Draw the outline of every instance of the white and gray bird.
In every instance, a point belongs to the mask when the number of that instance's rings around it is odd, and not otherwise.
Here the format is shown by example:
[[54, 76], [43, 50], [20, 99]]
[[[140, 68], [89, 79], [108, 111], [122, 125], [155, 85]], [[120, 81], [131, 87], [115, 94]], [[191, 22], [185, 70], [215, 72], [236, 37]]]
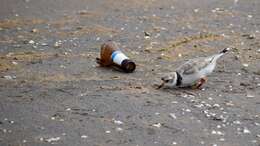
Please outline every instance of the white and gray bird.
[[229, 48], [225, 48], [220, 52], [214, 55], [206, 57], [203, 57], [192, 59], [188, 61], [180, 66], [173, 72], [171, 72], [167, 74], [163, 77], [160, 79], [163, 81], [161, 85], [157, 88], [165, 87], [172, 88], [181, 87], [185, 87], [200, 88], [206, 81], [206, 77], [210, 74], [212, 73], [215, 68], [217, 60], [223, 55], [231, 49]]

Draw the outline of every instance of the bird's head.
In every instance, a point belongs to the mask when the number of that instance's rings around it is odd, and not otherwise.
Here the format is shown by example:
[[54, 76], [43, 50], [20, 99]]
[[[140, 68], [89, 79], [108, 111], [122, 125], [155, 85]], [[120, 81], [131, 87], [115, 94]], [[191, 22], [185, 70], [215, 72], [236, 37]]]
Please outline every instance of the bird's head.
[[177, 73], [176, 72], [172, 72], [167, 74], [161, 78], [162, 82], [162, 83], [159, 87], [159, 88], [163, 87], [167, 87], [172, 88], [170, 87], [175, 87], [177, 83]]

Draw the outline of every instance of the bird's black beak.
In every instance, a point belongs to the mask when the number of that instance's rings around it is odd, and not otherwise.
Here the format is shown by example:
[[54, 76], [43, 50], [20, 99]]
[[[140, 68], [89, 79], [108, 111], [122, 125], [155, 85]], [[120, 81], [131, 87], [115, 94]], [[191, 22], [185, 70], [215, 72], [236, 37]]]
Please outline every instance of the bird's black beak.
[[164, 82], [162, 82], [162, 84], [157, 87], [157, 89], [161, 89], [164, 85]]

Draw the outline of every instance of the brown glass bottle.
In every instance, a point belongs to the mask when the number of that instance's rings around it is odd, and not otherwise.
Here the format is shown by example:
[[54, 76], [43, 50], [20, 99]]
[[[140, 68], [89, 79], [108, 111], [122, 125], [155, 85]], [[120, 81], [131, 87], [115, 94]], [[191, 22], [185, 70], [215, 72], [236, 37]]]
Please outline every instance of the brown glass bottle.
[[135, 63], [131, 60], [119, 50], [118, 46], [113, 42], [111, 41], [104, 43], [101, 47], [100, 58], [101, 59], [97, 58], [97, 62], [102, 66], [107, 66], [105, 67], [111, 66], [115, 66], [121, 69], [125, 72], [129, 73], [134, 71], [136, 67]]

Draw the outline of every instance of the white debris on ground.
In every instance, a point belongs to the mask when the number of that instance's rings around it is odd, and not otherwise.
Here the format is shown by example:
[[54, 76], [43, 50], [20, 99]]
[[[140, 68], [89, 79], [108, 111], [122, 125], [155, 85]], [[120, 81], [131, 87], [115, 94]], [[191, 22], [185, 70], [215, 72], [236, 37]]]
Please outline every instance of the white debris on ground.
[[113, 119], [113, 121], [115, 124], [122, 125], [124, 123], [122, 121]]
[[31, 40], [27, 43], [31, 44], [35, 44], [36, 43], [32, 40]]
[[84, 139], [88, 138], [88, 136], [86, 135], [81, 135], [81, 138]]
[[252, 132], [246, 127], [244, 127], [243, 132], [245, 134], [250, 134]]
[[2, 77], [6, 78], [4, 79], [11, 80], [16, 78], [16, 76], [6, 75]]
[[177, 145], [177, 142], [173, 141], [172, 144], [173, 145]]
[[56, 42], [55, 41], [54, 46], [56, 48], [60, 48], [62, 44], [62, 41], [60, 40]]
[[153, 126], [159, 128], [162, 126], [161, 123], [156, 123], [151, 126]]
[[171, 113], [169, 114], [171, 118], [176, 119], [177, 119], [176, 115], [173, 113]]
[[51, 143], [52, 142], [56, 142], [62, 139], [59, 137], [52, 137], [50, 138], [46, 138], [45, 141]]
[[119, 131], [123, 131], [124, 130], [120, 127], [118, 127], [117, 126], [116, 131], [121, 132]]

